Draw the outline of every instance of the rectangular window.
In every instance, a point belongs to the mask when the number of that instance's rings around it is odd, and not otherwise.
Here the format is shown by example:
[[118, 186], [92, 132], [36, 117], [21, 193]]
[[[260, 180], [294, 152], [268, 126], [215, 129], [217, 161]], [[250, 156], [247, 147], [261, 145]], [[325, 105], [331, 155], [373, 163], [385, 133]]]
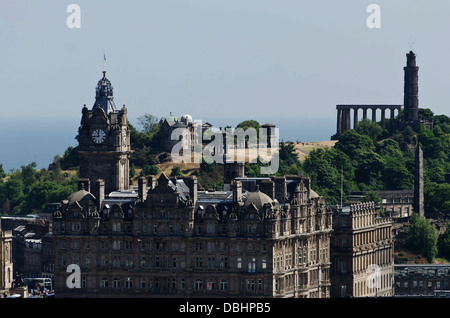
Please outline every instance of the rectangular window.
[[208, 257], [207, 262], [207, 267], [210, 268], [215, 268], [215, 258], [213, 257]]
[[208, 223], [206, 227], [207, 229], [207, 233], [215, 233], [216, 231], [216, 225], [214, 224]]
[[100, 288], [108, 288], [108, 280], [106, 278], [102, 278], [100, 282]]
[[247, 291], [255, 291], [255, 280], [253, 279], [247, 279]]
[[220, 260], [220, 268], [227, 268], [227, 259], [226, 257], [222, 257]]
[[177, 267], [177, 259], [178, 258], [174, 257], [172, 259], [172, 267], [175, 268]]
[[202, 266], [202, 257], [195, 257], [195, 261], [194, 263], [196, 268], [201, 268]]
[[342, 261], [341, 264], [341, 272], [342, 274], [346, 274], [347, 272], [347, 263], [344, 261]]
[[262, 279], [258, 279], [258, 291], [262, 291], [264, 290], [263, 285], [263, 281]]
[[256, 269], [256, 260], [255, 258], [252, 258], [248, 259], [248, 272], [250, 273], [254, 273]]

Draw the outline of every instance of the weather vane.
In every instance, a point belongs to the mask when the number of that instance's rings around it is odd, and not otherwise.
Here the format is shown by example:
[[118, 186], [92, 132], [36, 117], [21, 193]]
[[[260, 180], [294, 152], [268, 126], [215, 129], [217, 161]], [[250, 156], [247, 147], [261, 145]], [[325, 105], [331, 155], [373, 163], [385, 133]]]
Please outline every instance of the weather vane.
[[409, 42], [410, 47], [410, 51], [412, 51], [412, 46], [413, 48], [414, 42], [412, 40], [412, 38]]

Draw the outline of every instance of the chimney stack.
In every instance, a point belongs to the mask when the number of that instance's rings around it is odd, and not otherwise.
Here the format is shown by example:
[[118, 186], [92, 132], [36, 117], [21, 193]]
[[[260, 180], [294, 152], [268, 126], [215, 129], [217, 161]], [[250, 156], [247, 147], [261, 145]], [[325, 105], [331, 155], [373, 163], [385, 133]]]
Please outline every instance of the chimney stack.
[[139, 202], [143, 202], [146, 200], [147, 192], [147, 182], [145, 177], [140, 177], [138, 180], [138, 194]]
[[98, 211], [100, 211], [102, 206], [102, 203], [105, 197], [105, 182], [101, 179], [97, 179], [95, 183], [95, 192], [94, 194], [97, 200], [97, 207]]
[[231, 183], [233, 194], [233, 203], [237, 203], [238, 204], [242, 203], [242, 182], [238, 180], [232, 180]]
[[195, 176], [191, 176], [189, 177], [184, 179], [185, 184], [188, 185], [190, 198], [194, 206], [196, 206], [195, 205], [197, 201], [197, 177]]

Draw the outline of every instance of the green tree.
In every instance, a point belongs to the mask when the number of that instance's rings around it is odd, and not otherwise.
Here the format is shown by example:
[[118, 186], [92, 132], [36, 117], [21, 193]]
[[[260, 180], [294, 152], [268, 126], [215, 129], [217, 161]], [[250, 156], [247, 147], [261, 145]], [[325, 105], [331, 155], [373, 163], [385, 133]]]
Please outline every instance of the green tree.
[[154, 164], [155, 165], [144, 165], [142, 172], [143, 172], [143, 175], [157, 175], [160, 171], [159, 167], [158, 166]]
[[446, 211], [450, 211], [450, 184], [446, 183], [427, 182], [424, 186], [424, 207], [426, 214], [432, 214], [438, 212]]
[[407, 241], [406, 243], [407, 247], [416, 252], [427, 258], [430, 263], [438, 254], [437, 244], [438, 236], [434, 227], [428, 219], [419, 217], [418, 213], [413, 213], [409, 220], [410, 224], [407, 231]]
[[447, 228], [445, 232], [439, 236], [438, 241], [438, 247], [439, 255], [447, 259], [448, 260], [450, 260], [450, 228]]
[[171, 169], [171, 173], [170, 176], [175, 177], [180, 176], [182, 175], [181, 170], [179, 166], [175, 166]]
[[146, 134], [152, 135], [156, 133], [159, 129], [158, 118], [155, 116], [151, 114], [146, 113], [143, 115], [139, 116], [137, 120], [139, 124], [142, 128], [142, 132]]
[[0, 164], [0, 181], [1, 183], [2, 179], [6, 177], [6, 174], [3, 168], [3, 166], [4, 165]]
[[358, 122], [355, 128], [356, 132], [361, 135], [365, 135], [370, 137], [372, 140], [376, 141], [381, 136], [383, 132], [383, 128], [377, 123], [373, 121], [366, 118]]
[[25, 207], [27, 211], [39, 210], [43, 210], [48, 203], [52, 203], [59, 202], [64, 199], [77, 190], [74, 186], [65, 186], [49, 181], [44, 181], [44, 182], [36, 184], [31, 190], [27, 197]]
[[236, 128], [242, 128], [244, 131], [248, 129], [249, 128], [254, 128], [258, 134], [258, 132], [260, 127], [261, 127], [258, 121], [254, 120], [245, 120], [237, 125]]
[[311, 181], [312, 187], [318, 194], [323, 196], [329, 204], [338, 204], [340, 201], [341, 190], [340, 192], [341, 176], [341, 170], [334, 167], [330, 164], [330, 157], [326, 149], [319, 148], [310, 152], [310, 153], [303, 164], [306, 174], [310, 177]]
[[420, 119], [424, 119], [425, 120], [432, 121], [434, 114], [430, 109], [419, 108], [418, 113], [419, 120]]
[[36, 171], [35, 169], [37, 165], [34, 161], [32, 163], [26, 166], [21, 166], [21, 177], [23, 182], [24, 188], [24, 193], [28, 193], [33, 185], [36, 181]]
[[130, 164], [129, 172], [129, 176], [131, 180], [136, 174], [136, 168], [134, 164]]
[[375, 151], [375, 147], [373, 141], [369, 136], [359, 134], [356, 130], [351, 129], [346, 131], [340, 136], [339, 141], [335, 144], [335, 148], [339, 149], [347, 155], [353, 160], [358, 160], [358, 158], [361, 154]]

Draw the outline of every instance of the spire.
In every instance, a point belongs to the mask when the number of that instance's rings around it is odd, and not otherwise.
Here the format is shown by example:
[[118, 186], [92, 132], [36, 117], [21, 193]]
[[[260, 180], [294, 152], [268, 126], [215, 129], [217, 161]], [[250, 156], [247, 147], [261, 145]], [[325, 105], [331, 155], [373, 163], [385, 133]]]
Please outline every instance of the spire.
[[112, 111], [116, 111], [116, 107], [114, 101], [113, 92], [113, 88], [110, 81], [106, 77], [106, 72], [107, 71], [103, 70], [103, 76], [98, 82], [96, 89], [96, 97], [95, 102], [93, 106], [93, 110], [99, 107], [105, 111], [105, 115]]

